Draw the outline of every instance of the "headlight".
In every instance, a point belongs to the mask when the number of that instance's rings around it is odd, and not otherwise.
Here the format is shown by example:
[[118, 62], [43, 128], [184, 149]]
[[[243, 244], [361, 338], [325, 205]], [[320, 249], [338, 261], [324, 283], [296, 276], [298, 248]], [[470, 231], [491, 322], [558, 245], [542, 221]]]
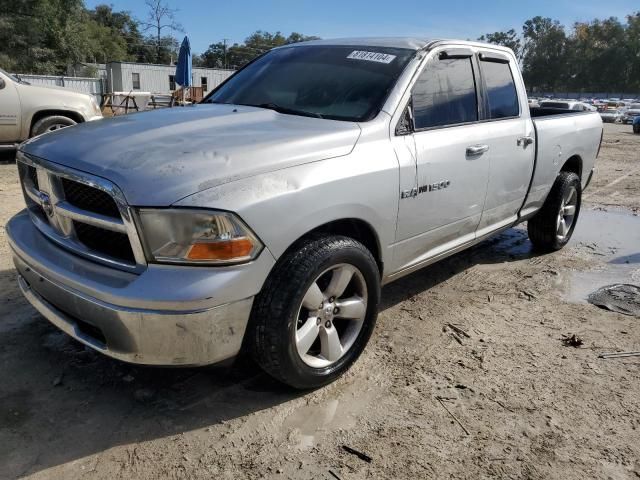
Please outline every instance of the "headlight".
[[92, 107], [93, 113], [97, 116], [102, 114], [100, 107], [95, 99], [93, 95], [90, 95], [90, 102]]
[[146, 251], [150, 261], [164, 263], [201, 264], [217, 265], [242, 263], [250, 261], [257, 257], [263, 246], [253, 232], [236, 216], [229, 212], [183, 209], [168, 209], [164, 210], [140, 209], [138, 214]]

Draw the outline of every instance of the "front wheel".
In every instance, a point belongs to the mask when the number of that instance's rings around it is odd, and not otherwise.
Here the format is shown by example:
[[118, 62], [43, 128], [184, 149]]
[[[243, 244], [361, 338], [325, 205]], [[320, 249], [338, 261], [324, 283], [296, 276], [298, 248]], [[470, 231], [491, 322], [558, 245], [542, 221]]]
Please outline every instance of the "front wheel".
[[252, 314], [248, 339], [253, 358], [268, 374], [293, 387], [302, 389], [315, 388], [332, 382], [345, 372], [359, 357], [367, 343], [375, 325], [380, 292], [380, 279], [377, 265], [371, 253], [360, 243], [348, 237], [331, 236], [314, 239], [304, 242], [280, 260], [267, 280], [262, 292], [256, 298]]
[[633, 132], [636, 134], [640, 133], [640, 124], [634, 124], [633, 127]]
[[579, 177], [575, 173], [563, 171], [557, 177], [547, 198], [541, 209], [533, 218], [528, 221], [528, 234], [531, 241], [538, 250], [549, 252], [559, 250], [567, 244], [571, 237], [578, 219], [581, 205], [581, 185]]
[[76, 125], [76, 121], [68, 117], [60, 115], [54, 115], [50, 116], [47, 116], [40, 119], [32, 126], [31, 137], [51, 132], [70, 126]]

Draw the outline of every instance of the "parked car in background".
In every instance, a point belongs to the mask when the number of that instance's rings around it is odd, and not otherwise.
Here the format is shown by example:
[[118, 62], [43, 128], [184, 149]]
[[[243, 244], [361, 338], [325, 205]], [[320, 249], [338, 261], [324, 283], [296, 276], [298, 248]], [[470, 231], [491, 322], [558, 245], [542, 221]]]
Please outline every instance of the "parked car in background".
[[31, 137], [80, 123], [100, 119], [102, 115], [99, 106], [93, 96], [58, 87], [41, 86], [32, 85], [0, 69], [0, 147], [13, 148], [17, 144]]
[[507, 48], [475, 42], [410, 38], [317, 40], [275, 48], [238, 71], [194, 107], [162, 110], [92, 122], [23, 142], [16, 159], [27, 208], [10, 219], [6, 230], [23, 294], [49, 321], [84, 344], [114, 358], [135, 363], [178, 366], [201, 365], [230, 359], [245, 346], [265, 372], [296, 388], [315, 388], [335, 380], [357, 360], [374, 330], [382, 286], [526, 221], [529, 237], [539, 251], [557, 251], [568, 243], [579, 217], [582, 191], [590, 182], [604, 131], [598, 113], [529, 108], [516, 56]]
[[640, 116], [636, 116], [634, 120], [633, 121], [633, 132], [637, 134], [640, 134]]
[[608, 123], [618, 123], [622, 121], [623, 116], [624, 112], [618, 104], [620, 102], [609, 102], [603, 109], [599, 109], [600, 115], [603, 122]]
[[540, 107], [538, 99], [534, 98], [528, 98], [528, 103], [529, 107]]
[[540, 107], [545, 108], [551, 108], [563, 110], [584, 111], [595, 111], [595, 108], [585, 103], [577, 101], [570, 101], [546, 100], [540, 103]]
[[622, 118], [622, 122], [626, 124], [633, 124], [635, 118], [640, 116], [640, 103], [631, 103], [628, 108], [624, 112]]

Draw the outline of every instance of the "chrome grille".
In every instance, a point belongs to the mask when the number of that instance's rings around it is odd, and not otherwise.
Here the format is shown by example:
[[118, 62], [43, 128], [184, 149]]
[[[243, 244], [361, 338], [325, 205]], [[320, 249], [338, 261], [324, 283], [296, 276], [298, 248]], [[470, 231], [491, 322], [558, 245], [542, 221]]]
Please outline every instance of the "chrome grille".
[[35, 189], [39, 190], [39, 185], [37, 177], [37, 171], [35, 167], [30, 165], [26, 166], [28, 174], [28, 176], [33, 185]]
[[61, 180], [65, 198], [67, 202], [79, 208], [95, 213], [115, 218], [120, 218], [120, 214], [117, 206], [113, 198], [105, 192], [78, 182], [70, 180], [66, 178], [62, 178]]
[[73, 225], [78, 240], [88, 248], [101, 252], [115, 258], [122, 259], [131, 262], [135, 262], [134, 257], [127, 234], [107, 230], [74, 220]]
[[127, 205], [122, 194], [116, 186], [104, 179], [79, 172], [40, 159], [36, 159], [19, 152], [17, 158], [20, 176], [26, 203], [32, 219], [37, 228], [50, 239], [66, 249], [91, 260], [128, 271], [140, 271], [147, 265], [130, 209]]

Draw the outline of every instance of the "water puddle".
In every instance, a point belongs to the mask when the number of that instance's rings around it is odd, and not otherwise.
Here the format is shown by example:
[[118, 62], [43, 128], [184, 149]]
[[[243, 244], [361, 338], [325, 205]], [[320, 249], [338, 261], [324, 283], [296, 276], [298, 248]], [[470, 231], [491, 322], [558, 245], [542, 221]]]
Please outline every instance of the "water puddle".
[[617, 283], [640, 284], [640, 217], [634, 215], [626, 210], [612, 210], [606, 211], [585, 209], [580, 212], [580, 217], [570, 244], [572, 246], [578, 245], [595, 257], [600, 259], [600, 265], [594, 270], [568, 273], [562, 280], [565, 298], [569, 301], [580, 303], [587, 302], [588, 295], [601, 287]]

